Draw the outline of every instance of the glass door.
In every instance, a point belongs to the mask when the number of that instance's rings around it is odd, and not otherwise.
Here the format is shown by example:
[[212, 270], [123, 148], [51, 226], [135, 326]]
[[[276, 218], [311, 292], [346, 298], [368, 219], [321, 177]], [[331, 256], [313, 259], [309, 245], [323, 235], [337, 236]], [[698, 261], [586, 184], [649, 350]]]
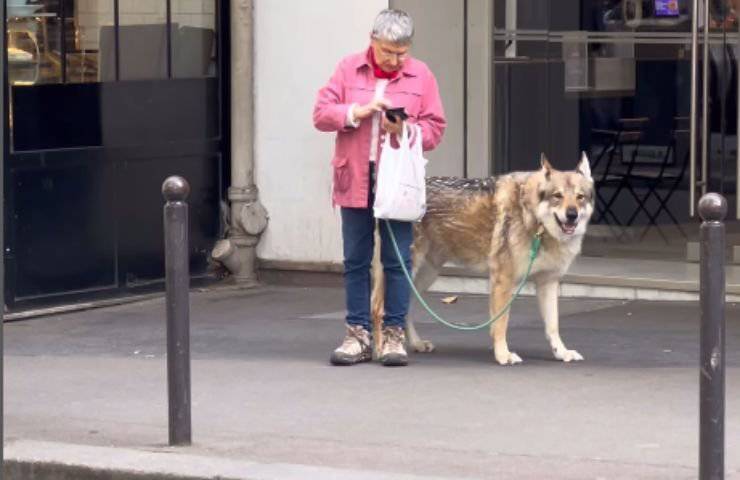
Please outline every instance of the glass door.
[[[740, 81], [738, 74], [738, 52], [740, 25], [738, 18], [740, 14], [740, 0], [694, 0], [695, 7], [700, 11], [696, 17], [693, 41], [702, 48], [697, 54], [697, 76], [701, 74], [695, 94], [698, 112], [694, 138], [698, 148], [692, 161], [696, 166], [696, 182], [693, 193], [692, 214], [696, 210], [695, 206], [701, 195], [709, 191], [722, 193], [727, 199], [729, 208], [727, 219], [729, 255], [735, 263], [740, 263], [740, 200], [736, 192], [740, 177], [738, 150], [740, 139], [738, 135], [738, 88]], [[694, 257], [698, 257], [698, 243], [692, 241]]]
[[544, 3], [536, 0], [496, 1], [494, 24], [494, 172], [536, 168], [540, 150], [546, 153], [558, 168], [574, 168], [581, 150], [589, 153], [598, 193], [597, 206], [584, 248], [584, 255], [614, 258], [639, 258], [665, 260], [698, 259], [698, 223], [695, 206], [703, 191], [719, 191], [726, 195], [731, 206], [728, 245], [740, 245], [740, 236], [733, 241], [734, 232], [739, 232], [737, 218], [738, 83], [737, 66], [738, 24], [735, 9], [740, 0], [557, 0]]

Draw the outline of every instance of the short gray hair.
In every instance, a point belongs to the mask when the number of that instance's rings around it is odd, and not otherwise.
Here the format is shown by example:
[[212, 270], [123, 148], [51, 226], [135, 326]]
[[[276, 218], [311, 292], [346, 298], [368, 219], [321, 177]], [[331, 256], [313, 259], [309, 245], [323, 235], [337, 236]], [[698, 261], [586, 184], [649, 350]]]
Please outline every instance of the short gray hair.
[[414, 32], [414, 26], [413, 21], [409, 15], [404, 11], [393, 9], [386, 9], [379, 13], [374, 22], [372, 33], [372, 38], [387, 41], [391, 43], [402, 45], [407, 45], [411, 43]]

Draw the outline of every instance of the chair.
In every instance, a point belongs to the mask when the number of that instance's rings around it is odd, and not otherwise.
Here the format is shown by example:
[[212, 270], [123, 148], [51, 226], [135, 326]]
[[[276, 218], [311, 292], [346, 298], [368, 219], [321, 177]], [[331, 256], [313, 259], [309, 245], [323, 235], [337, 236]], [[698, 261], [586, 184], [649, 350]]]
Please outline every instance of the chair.
[[[690, 132], [688, 125], [690, 117], [674, 117], [674, 124], [671, 130], [669, 144], [659, 168], [639, 168], [633, 169], [628, 180], [632, 185], [639, 184], [647, 191], [638, 201], [647, 215], [648, 223], [640, 237], [640, 241], [644, 238], [652, 226], [656, 227], [667, 244], [669, 242], [661, 230], [657, 221], [663, 211], [668, 216], [684, 238], [688, 237], [668, 205], [668, 202], [682, 184], [688, 167], [690, 150], [686, 146], [685, 153], [680, 157], [682, 162], [671, 165], [671, 153], [675, 159], [679, 158], [678, 144], [687, 145]], [[657, 208], [652, 212], [647, 212], [647, 203], [653, 196], [658, 202]], [[626, 226], [631, 226], [641, 210], [636, 210], [627, 222]], [[663, 196], [658, 192], [665, 190]]]
[[[628, 181], [633, 168], [643, 134], [644, 127], [650, 120], [646, 117], [618, 119], [618, 129], [592, 129], [594, 135], [607, 137], [607, 141], [601, 152], [594, 157], [591, 167], [593, 173], [596, 190], [596, 211], [595, 222], [604, 221], [618, 240], [625, 235], [625, 225], [619, 218], [613, 209], [619, 196], [626, 190], [638, 201], [638, 210], [648, 213], [640, 202], [638, 197], [632, 186]], [[624, 158], [624, 146], [632, 146], [633, 150], [629, 160], [625, 165]], [[608, 198], [602, 193], [605, 186], [615, 189]], [[621, 229], [615, 233], [612, 223]], [[603, 159], [606, 159], [605, 163], [601, 169]], [[618, 157], [619, 161], [615, 162]]]

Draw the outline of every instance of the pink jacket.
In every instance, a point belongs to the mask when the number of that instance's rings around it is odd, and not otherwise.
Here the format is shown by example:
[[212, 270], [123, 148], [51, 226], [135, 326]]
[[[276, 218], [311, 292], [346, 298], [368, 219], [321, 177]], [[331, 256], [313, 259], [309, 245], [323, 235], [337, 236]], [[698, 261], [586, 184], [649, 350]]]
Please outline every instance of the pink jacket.
[[[369, 184], [369, 163], [371, 143], [371, 117], [363, 120], [357, 128], [347, 126], [348, 110], [352, 104], [363, 105], [371, 101], [374, 95], [376, 80], [364, 51], [345, 58], [340, 62], [328, 83], [319, 91], [313, 114], [314, 125], [319, 131], [337, 132], [332, 163], [334, 171], [332, 200], [334, 205], [345, 207], [364, 208], [368, 206]], [[440, 142], [446, 126], [446, 122], [436, 80], [429, 68], [419, 60], [408, 58], [404, 63], [400, 74], [389, 82], [385, 90], [384, 98], [388, 99], [394, 107], [404, 107], [409, 116], [408, 122], [420, 124], [422, 130], [423, 150], [430, 150], [436, 147]]]

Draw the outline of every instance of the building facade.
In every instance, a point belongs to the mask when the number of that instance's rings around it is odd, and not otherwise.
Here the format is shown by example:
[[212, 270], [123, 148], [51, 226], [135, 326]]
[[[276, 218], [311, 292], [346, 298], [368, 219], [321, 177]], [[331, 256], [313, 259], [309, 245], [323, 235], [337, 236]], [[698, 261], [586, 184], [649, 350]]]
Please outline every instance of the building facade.
[[[365, 48], [374, 12], [387, 6], [405, 9], [414, 17], [417, 29], [412, 53], [429, 64], [438, 78], [449, 123], [442, 146], [429, 154], [429, 174], [477, 177], [511, 171], [537, 168], [543, 151], [557, 168], [574, 168], [582, 150], [589, 154], [599, 193], [596, 212], [584, 248], [585, 257], [633, 261], [652, 260], [675, 265], [698, 261], [698, 218], [695, 206], [703, 192], [718, 191], [728, 198], [728, 261], [740, 262], [740, 224], [738, 220], [738, 76], [737, 71], [738, 25], [735, 0], [608, 0], [595, 2], [579, 0], [397, 0], [373, 2], [325, 2], [289, 8], [277, 2], [256, 2], [256, 39], [270, 45], [257, 49], [257, 163], [260, 188], [272, 222], [258, 249], [263, 264], [274, 268], [341, 269], [337, 214], [329, 208], [330, 177], [327, 172], [333, 138], [314, 132], [308, 119], [315, 94], [343, 54]], [[310, 18], [310, 35], [301, 35], [299, 60], [274, 62], [276, 58], [292, 58], [298, 45], [292, 37], [283, 39], [281, 25], [300, 33], [303, 18]], [[280, 99], [280, 90], [294, 92]]]
[[[168, 174], [181, 174], [191, 181], [191, 261], [194, 279], [208, 279], [208, 257], [219, 239], [229, 235], [234, 240], [218, 252], [255, 248], [262, 269], [341, 271], [340, 217], [330, 202], [332, 136], [315, 131], [310, 118], [317, 90], [326, 82], [341, 57], [368, 47], [370, 25], [377, 12], [390, 6], [407, 10], [417, 22], [413, 54], [428, 63], [438, 78], [449, 125], [443, 144], [429, 155], [429, 174], [479, 177], [536, 167], [543, 151], [557, 168], [573, 168], [582, 151], [588, 152], [600, 196], [584, 250], [585, 258], [606, 271], [616, 263], [654, 261], [674, 265], [697, 261], [698, 222], [695, 205], [704, 191], [720, 191], [728, 197], [728, 261], [740, 261], [740, 225], [738, 219], [738, 25], [735, 0], [331, 0], [4, 0], [8, 36], [6, 88], [5, 219], [5, 303], [12, 309], [162, 288], [163, 269], [160, 184]], [[251, 252], [234, 264], [251, 270]]]

